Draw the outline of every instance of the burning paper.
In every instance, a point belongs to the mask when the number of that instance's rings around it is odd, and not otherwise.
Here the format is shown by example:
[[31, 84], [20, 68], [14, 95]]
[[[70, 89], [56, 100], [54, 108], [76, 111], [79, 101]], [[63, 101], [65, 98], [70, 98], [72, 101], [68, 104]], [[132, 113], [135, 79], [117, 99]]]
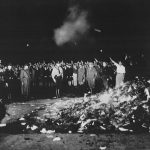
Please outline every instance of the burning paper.
[[62, 139], [59, 137], [57, 137], [52, 140], [54, 141], [60, 141]]
[[38, 127], [34, 125], [31, 127], [31, 130], [36, 130]]
[[40, 132], [45, 134], [47, 132], [45, 128], [43, 128]]
[[25, 120], [25, 118], [21, 117], [23, 118], [18, 119], [21, 121]]

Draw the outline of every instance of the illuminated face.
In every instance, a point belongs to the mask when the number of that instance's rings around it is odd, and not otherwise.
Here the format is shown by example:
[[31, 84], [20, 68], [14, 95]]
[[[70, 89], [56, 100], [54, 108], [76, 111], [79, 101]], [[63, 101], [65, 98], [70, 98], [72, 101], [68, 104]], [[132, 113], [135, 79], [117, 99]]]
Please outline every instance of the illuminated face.
[[11, 67], [9, 64], [8, 69], [11, 70], [12, 66]]
[[103, 63], [103, 67], [106, 67], [106, 63], [104, 61]]
[[122, 63], [123, 62], [119, 61], [119, 65], [122, 65]]
[[28, 70], [28, 66], [24, 66], [25, 71], [27, 68]]

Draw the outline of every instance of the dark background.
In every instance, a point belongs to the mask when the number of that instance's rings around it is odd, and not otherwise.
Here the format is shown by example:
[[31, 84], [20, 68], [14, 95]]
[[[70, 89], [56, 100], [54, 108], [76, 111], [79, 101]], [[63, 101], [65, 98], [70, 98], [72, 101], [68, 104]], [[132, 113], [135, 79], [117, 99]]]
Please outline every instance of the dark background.
[[[1, 58], [14, 63], [19, 62], [17, 63], [28, 61], [40, 60], [45, 59], [47, 60], [51, 58], [55, 60], [56, 59], [90, 59], [94, 57], [98, 58], [101, 55], [99, 50], [103, 48], [103, 53], [106, 57], [110, 56], [114, 57], [120, 57], [126, 53], [127, 53], [135, 57], [139, 57], [141, 53], [145, 53], [145, 59], [147, 64], [150, 64], [149, 54], [150, 44], [150, 9], [149, 0], [126, 0], [124, 1], [116, 0], [50, 0], [0, 0], [0, 54]], [[62, 25], [64, 20], [68, 14], [68, 8], [77, 4], [81, 8], [88, 11], [88, 21], [91, 26], [88, 34], [75, 44], [76, 43], [68, 43], [60, 47], [57, 46], [53, 40], [54, 30]], [[101, 29], [101, 33], [94, 31], [94, 27], [95, 28]]]

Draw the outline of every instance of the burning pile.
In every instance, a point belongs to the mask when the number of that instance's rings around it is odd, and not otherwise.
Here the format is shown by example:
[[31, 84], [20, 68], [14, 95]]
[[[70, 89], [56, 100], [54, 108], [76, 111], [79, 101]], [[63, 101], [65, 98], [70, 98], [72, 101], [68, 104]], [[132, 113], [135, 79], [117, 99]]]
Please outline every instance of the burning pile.
[[137, 80], [132, 83], [127, 83], [118, 89], [111, 89], [108, 91], [92, 96], [85, 96], [84, 98], [80, 98], [72, 100], [58, 102], [53, 105], [46, 107], [46, 113], [45, 118], [53, 120], [53, 123], [55, 123], [64, 130], [64, 127], [74, 126], [74, 127], [78, 128], [78, 132], [104, 132], [117, 130], [124, 131], [131, 131], [129, 132], [138, 131], [149, 131], [150, 123], [150, 113], [149, 109], [150, 104], [146, 97], [144, 92], [145, 88], [145, 82]]
[[82, 133], [95, 133], [123, 131], [130, 132], [144, 132], [142, 131], [149, 132], [150, 130], [150, 101], [146, 99], [145, 88], [145, 81], [135, 80], [137, 81], [125, 83], [123, 86], [118, 89], [111, 89], [102, 93], [96, 95], [88, 96], [86, 95], [82, 98], [73, 98], [65, 101], [61, 100], [51, 105], [46, 105], [34, 111], [30, 114], [26, 115], [18, 120], [18, 124], [22, 125], [21, 129], [25, 132], [33, 132], [50, 133], [54, 132], [75, 133], [77, 132]]

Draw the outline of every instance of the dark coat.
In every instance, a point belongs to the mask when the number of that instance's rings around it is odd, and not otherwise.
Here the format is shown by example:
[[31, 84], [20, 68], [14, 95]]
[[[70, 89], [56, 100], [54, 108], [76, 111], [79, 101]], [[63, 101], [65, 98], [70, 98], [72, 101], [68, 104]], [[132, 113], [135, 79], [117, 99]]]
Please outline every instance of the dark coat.
[[93, 67], [91, 68], [87, 68], [87, 76], [86, 76], [88, 84], [90, 88], [90, 89], [94, 89], [95, 85], [95, 80], [97, 76], [97, 72], [95, 68]]
[[21, 89], [22, 95], [27, 96], [29, 96], [30, 86], [30, 75], [29, 70], [21, 70], [20, 76], [21, 84]]

